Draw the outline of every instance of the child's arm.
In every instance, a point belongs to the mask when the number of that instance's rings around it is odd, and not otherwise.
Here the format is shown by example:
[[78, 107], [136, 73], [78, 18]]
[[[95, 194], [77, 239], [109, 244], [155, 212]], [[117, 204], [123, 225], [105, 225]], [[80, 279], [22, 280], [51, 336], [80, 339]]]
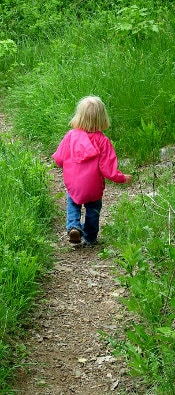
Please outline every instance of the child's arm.
[[129, 184], [132, 180], [132, 176], [123, 174], [120, 170], [117, 169], [118, 165], [118, 162], [116, 154], [114, 149], [109, 139], [107, 138], [106, 137], [101, 146], [100, 153], [99, 166], [101, 174], [102, 172], [103, 177], [108, 179], [117, 183], [125, 183]]
[[57, 165], [58, 166], [62, 168], [63, 167], [64, 159], [65, 159], [68, 148], [68, 135], [65, 135], [65, 136], [60, 143], [56, 151], [52, 156], [52, 157], [56, 163]]

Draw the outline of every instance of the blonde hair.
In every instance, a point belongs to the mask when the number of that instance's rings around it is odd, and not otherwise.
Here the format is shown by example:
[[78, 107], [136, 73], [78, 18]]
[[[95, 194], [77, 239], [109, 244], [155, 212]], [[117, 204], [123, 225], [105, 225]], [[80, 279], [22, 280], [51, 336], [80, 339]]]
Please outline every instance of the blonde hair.
[[83, 98], [78, 102], [75, 113], [69, 124], [74, 128], [82, 129], [87, 131], [88, 132], [94, 132], [98, 130], [103, 131], [109, 127], [110, 123], [108, 115], [104, 104], [100, 98], [96, 96], [88, 96]]

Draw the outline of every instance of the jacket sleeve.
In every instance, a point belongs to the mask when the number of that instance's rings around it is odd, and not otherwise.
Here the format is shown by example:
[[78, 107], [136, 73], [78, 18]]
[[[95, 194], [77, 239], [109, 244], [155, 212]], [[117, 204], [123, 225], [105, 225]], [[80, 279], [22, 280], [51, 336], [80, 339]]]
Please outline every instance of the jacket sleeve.
[[67, 155], [69, 148], [69, 136], [70, 135], [66, 134], [60, 143], [56, 151], [52, 156], [52, 157], [57, 165], [58, 166], [62, 168], [63, 166], [64, 161]]
[[106, 178], [114, 182], [119, 183], [125, 183], [126, 179], [124, 174], [119, 170], [117, 169], [118, 165], [118, 162], [116, 154], [112, 144], [109, 139], [105, 136], [105, 138], [102, 143], [100, 151], [99, 167], [100, 171], [104, 178]]

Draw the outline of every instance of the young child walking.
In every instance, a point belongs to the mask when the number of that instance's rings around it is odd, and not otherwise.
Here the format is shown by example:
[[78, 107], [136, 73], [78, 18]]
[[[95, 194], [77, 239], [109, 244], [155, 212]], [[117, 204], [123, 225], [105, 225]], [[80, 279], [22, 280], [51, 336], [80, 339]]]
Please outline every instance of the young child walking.
[[[114, 149], [108, 137], [104, 135], [103, 131], [107, 129], [110, 124], [107, 112], [104, 104], [99, 97], [93, 96], [88, 96], [81, 99], [78, 104], [74, 115], [70, 122], [72, 130], [68, 131], [59, 145], [56, 151], [52, 156], [57, 165], [63, 169], [63, 174], [64, 182], [67, 192], [67, 220], [66, 227], [69, 237], [69, 243], [88, 245], [91, 246], [97, 243], [97, 237], [99, 230], [99, 219], [102, 206], [102, 198], [105, 185], [105, 178], [117, 183], [131, 183], [132, 176], [123, 173], [117, 169], [117, 157]], [[82, 204], [85, 208], [85, 219], [83, 224], [81, 221], [81, 214]]]

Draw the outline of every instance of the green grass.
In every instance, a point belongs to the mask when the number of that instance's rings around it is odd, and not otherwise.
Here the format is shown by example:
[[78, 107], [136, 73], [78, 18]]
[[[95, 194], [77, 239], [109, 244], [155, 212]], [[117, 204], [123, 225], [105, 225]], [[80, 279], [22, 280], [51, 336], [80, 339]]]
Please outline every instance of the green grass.
[[93, 94], [101, 96], [106, 104], [111, 120], [111, 128], [106, 132], [117, 144], [117, 152], [122, 156], [131, 156], [137, 152], [140, 142], [138, 135], [138, 130], [141, 126], [141, 118], [147, 124], [153, 123], [161, 135], [160, 146], [173, 142], [175, 137], [174, 122], [174, 92], [175, 88], [174, 59], [175, 52], [174, 41], [174, 34], [167, 15], [162, 29], [157, 33], [152, 33], [145, 37], [138, 38], [127, 34], [117, 37], [115, 30], [115, 16], [111, 13], [101, 13], [95, 20], [85, 19], [76, 24], [74, 18], [69, 28], [66, 24], [63, 36], [57, 37], [44, 45], [40, 42], [31, 45], [30, 41], [19, 44], [17, 53], [14, 60], [14, 66], [7, 72], [8, 76], [7, 80], [12, 78], [13, 84], [8, 91], [7, 105], [12, 111], [16, 131], [33, 140], [42, 142], [49, 155], [53, 152], [61, 138], [69, 128], [68, 124], [74, 110], [76, 102], [85, 95]]
[[107, 248], [100, 252], [100, 258], [112, 257], [113, 271], [117, 284], [121, 284], [126, 290], [126, 296], [120, 299], [121, 309], [126, 306], [130, 317], [123, 327], [123, 333], [118, 332], [118, 327], [116, 321], [116, 333], [113, 337], [101, 332], [103, 339], [109, 343], [113, 354], [117, 357], [121, 355], [125, 358], [128, 368], [128, 373], [141, 379], [141, 387], [145, 394], [149, 393], [158, 395], [166, 393], [170, 395], [175, 392], [174, 381], [175, 374], [173, 361], [175, 356], [174, 326], [175, 284], [175, 272], [174, 268], [175, 252], [174, 239], [175, 209], [174, 205], [175, 191], [173, 179], [173, 168], [157, 170], [156, 196], [147, 195], [143, 191], [150, 187], [151, 173], [151, 167], [144, 169], [140, 175], [140, 181], [143, 192], [131, 199], [125, 193], [120, 201], [111, 207], [111, 215], [103, 229], [103, 235], [106, 239]]
[[20, 334], [20, 328], [25, 318], [24, 312], [29, 310], [35, 295], [39, 291], [38, 284], [39, 278], [43, 272], [43, 268], [51, 265], [51, 254], [52, 250], [50, 246], [49, 237], [51, 238], [51, 222], [53, 215], [53, 203], [49, 195], [48, 190], [49, 180], [47, 174], [47, 168], [41, 163], [39, 159], [34, 158], [33, 152], [28, 149], [19, 141], [14, 141], [7, 136], [2, 136], [0, 144], [0, 164], [1, 168], [0, 181], [0, 307], [0, 386], [2, 391], [7, 380], [8, 375], [12, 373], [13, 368], [11, 363], [17, 356], [14, 347], [14, 342], [10, 339]]

